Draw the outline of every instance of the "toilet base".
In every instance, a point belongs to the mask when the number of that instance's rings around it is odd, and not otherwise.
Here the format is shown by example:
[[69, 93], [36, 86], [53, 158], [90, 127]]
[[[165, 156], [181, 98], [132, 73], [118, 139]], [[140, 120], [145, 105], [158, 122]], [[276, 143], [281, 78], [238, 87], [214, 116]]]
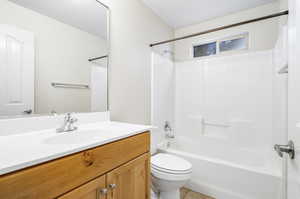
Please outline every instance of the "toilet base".
[[180, 199], [180, 191], [178, 188], [177, 190], [167, 191], [161, 191], [160, 194], [160, 199]]
[[159, 194], [155, 192], [151, 189], [151, 199], [160, 199]]

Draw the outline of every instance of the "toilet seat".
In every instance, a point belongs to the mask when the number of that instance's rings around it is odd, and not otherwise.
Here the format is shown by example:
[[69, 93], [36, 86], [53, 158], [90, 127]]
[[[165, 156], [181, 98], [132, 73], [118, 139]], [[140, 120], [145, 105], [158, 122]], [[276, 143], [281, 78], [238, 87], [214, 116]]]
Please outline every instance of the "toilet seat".
[[157, 170], [153, 168], [151, 168], [151, 170], [152, 178], [156, 178], [169, 181], [185, 181], [191, 178], [191, 172], [189, 173], [176, 174], [164, 172], [164, 171]]
[[180, 175], [181, 174], [188, 174], [192, 172], [192, 169], [186, 170], [181, 170], [183, 171], [179, 170], [178, 171], [176, 170], [172, 170], [158, 167], [154, 165], [151, 165], [151, 169], [158, 171], [172, 174], [176, 174]]
[[190, 174], [192, 171], [192, 164], [187, 161], [179, 157], [173, 155], [167, 154], [158, 154], [154, 156], [153, 156], [151, 160], [151, 169], [155, 172], [170, 174], [175, 175], [177, 174], [178, 175]]

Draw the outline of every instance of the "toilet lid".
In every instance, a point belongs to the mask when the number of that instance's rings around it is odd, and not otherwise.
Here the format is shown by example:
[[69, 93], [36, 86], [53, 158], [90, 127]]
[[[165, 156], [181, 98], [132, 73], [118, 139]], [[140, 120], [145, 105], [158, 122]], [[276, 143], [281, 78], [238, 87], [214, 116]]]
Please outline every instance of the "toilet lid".
[[157, 169], [160, 169], [170, 171], [176, 171], [181, 172], [188, 171], [192, 169], [192, 164], [185, 160], [179, 157], [173, 155], [167, 154], [158, 154], [154, 156], [153, 156], [151, 160], [151, 165]]

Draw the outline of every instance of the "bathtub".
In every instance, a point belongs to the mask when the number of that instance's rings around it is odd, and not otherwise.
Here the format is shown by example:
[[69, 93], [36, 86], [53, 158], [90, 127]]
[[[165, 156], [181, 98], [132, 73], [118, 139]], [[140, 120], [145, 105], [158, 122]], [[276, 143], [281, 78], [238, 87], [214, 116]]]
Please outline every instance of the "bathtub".
[[[186, 187], [198, 192], [211, 196], [217, 199], [280, 199], [281, 193], [281, 175], [280, 168], [274, 167], [271, 160], [266, 159], [266, 155], [248, 150], [238, 149], [227, 145], [220, 148], [220, 144], [225, 142], [220, 141], [220, 143], [211, 143], [209, 142], [216, 142], [216, 140], [204, 139], [205, 143], [197, 142], [197, 146], [188, 142], [184, 142], [184, 138], [177, 138], [176, 144], [168, 142], [163, 144], [158, 148], [158, 152], [176, 155], [185, 159], [191, 162], [193, 166], [193, 172], [192, 177]], [[218, 144], [219, 147], [213, 149], [207, 146], [215, 146]]]

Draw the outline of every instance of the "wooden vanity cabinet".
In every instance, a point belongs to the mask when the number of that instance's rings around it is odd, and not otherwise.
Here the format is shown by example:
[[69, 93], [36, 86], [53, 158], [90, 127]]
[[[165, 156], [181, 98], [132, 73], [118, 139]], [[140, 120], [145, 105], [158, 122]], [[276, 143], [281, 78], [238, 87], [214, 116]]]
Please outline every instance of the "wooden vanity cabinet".
[[58, 198], [59, 199], [149, 199], [149, 181], [150, 183], [149, 174], [149, 154], [145, 154], [140, 157], [124, 165], [117, 168], [103, 176], [100, 177]]
[[60, 197], [57, 198], [59, 199], [106, 199], [107, 190], [106, 187], [106, 176], [101, 176], [94, 180], [84, 185], [83, 185], [76, 189]]
[[150, 199], [150, 136], [149, 131], [141, 134], [127, 138], [65, 157], [35, 166], [8, 174], [0, 176], [0, 199]]
[[107, 199], [150, 199], [150, 181], [149, 177], [150, 169], [149, 167], [150, 163], [150, 154], [146, 154], [112, 171], [107, 174], [107, 183], [109, 191], [107, 195]]

